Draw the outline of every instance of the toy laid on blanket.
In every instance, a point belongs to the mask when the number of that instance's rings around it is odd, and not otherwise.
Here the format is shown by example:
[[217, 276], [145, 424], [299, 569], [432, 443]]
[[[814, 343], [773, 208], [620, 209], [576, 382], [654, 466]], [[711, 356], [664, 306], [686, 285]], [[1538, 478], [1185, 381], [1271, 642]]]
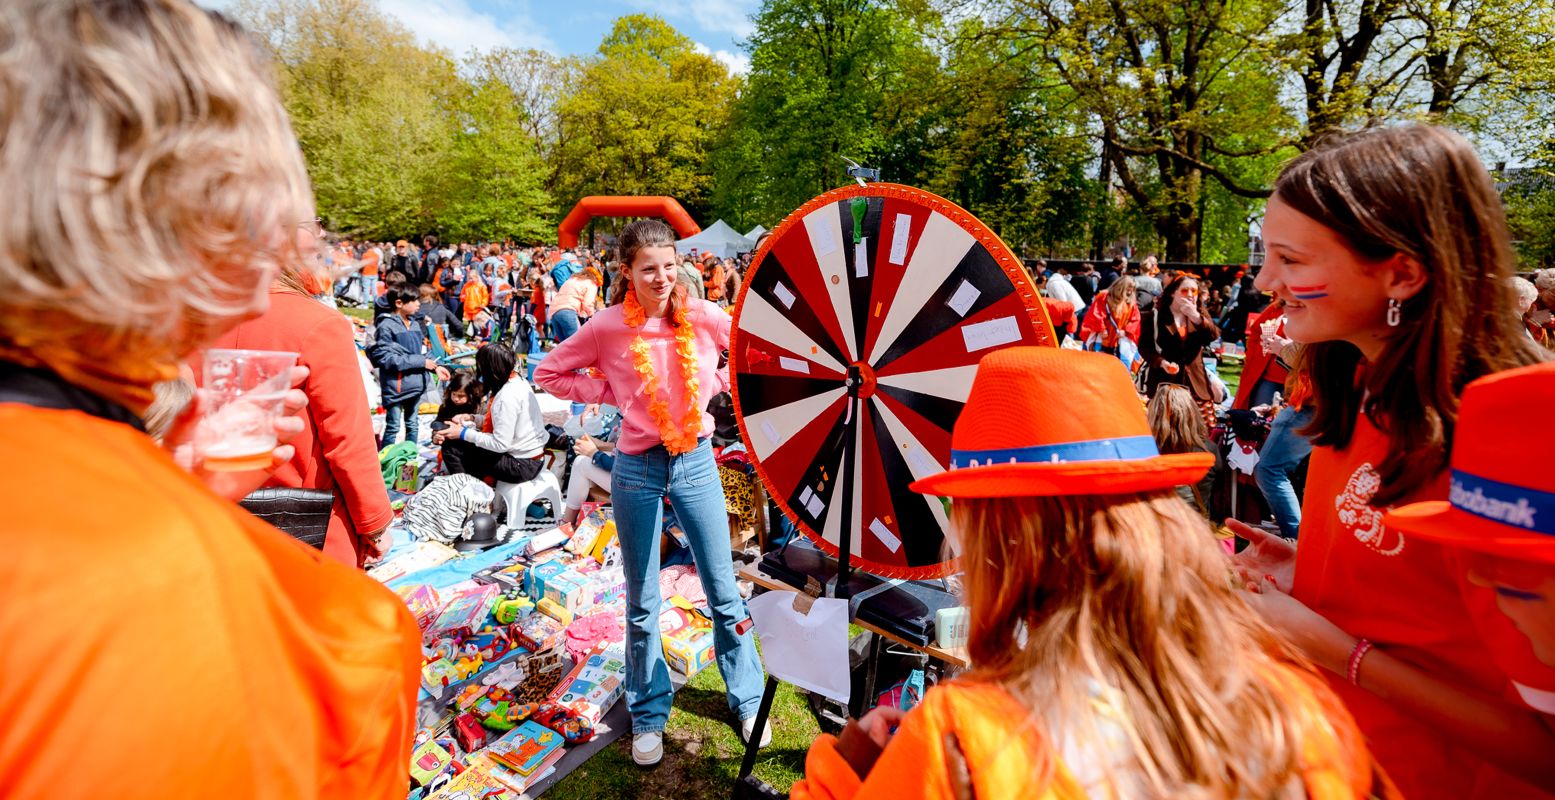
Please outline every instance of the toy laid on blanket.
[[591, 741], [595, 732], [593, 723], [581, 712], [559, 703], [549, 702], [521, 702], [511, 691], [495, 686], [483, 686], [478, 684], [467, 687], [456, 699], [456, 706], [465, 711], [487, 728], [496, 731], [509, 731], [529, 719], [559, 734], [571, 745]]

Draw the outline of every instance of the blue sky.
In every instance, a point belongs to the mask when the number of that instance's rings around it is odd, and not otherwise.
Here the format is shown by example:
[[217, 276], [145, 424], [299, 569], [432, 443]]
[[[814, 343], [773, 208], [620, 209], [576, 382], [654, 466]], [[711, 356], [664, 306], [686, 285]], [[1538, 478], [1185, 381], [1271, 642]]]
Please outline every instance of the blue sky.
[[[498, 46], [533, 47], [565, 56], [593, 53], [615, 18], [629, 13], [651, 13], [659, 16], [737, 71], [743, 72], [749, 63], [738, 44], [753, 32], [750, 17], [758, 10], [761, 0], [376, 0], [380, 8], [409, 27], [424, 43], [435, 44], [462, 57], [472, 48], [483, 50]], [[237, 0], [197, 0], [204, 4], [219, 7], [235, 5]]]

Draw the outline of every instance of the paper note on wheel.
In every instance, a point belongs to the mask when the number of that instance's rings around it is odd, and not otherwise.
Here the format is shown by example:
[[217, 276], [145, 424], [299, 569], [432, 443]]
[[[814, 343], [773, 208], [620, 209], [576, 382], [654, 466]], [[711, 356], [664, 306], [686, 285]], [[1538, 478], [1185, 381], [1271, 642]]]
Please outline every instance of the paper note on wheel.
[[796, 592], [772, 591], [753, 598], [748, 604], [760, 640], [763, 660], [768, 674], [793, 685], [847, 704], [850, 696], [848, 645], [848, 602], [838, 599], [816, 599], [807, 614], [794, 609]]

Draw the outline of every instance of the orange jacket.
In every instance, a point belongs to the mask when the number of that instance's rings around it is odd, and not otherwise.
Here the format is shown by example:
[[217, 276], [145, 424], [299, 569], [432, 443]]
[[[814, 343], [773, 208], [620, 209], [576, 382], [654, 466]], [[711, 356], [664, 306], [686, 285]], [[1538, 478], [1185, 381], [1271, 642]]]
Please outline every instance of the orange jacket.
[[488, 304], [490, 297], [489, 291], [480, 277], [471, 274], [461, 290], [461, 301], [463, 312], [463, 316], [466, 322], [473, 320]]
[[[302, 388], [309, 399], [303, 432], [291, 441], [297, 455], [273, 474], [269, 486], [332, 490], [337, 495], [324, 546], [324, 553], [351, 566], [359, 565], [365, 552], [360, 536], [386, 527], [394, 519], [382, 475], [351, 323], [344, 316], [314, 300], [291, 291], [277, 290], [270, 294], [271, 307], [262, 317], [244, 323], [214, 342], [211, 347], [274, 350], [300, 353], [300, 363], [310, 368], [310, 376]], [[199, 377], [201, 360], [197, 353], [191, 363]]]
[[1262, 325], [1266, 322], [1282, 318], [1284, 311], [1283, 303], [1273, 302], [1246, 325], [1246, 352], [1243, 370], [1237, 393], [1232, 408], [1244, 410], [1249, 408], [1253, 392], [1260, 380], [1268, 380], [1284, 384], [1290, 371], [1276, 359], [1278, 354], [1265, 351], [1262, 344]]
[[0, 776], [6, 798], [112, 797], [119, 798], [383, 798], [404, 796], [420, 661], [418, 628], [401, 601], [381, 585], [286, 536], [209, 491], [142, 432], [82, 413], [0, 403], [0, 421], [15, 452], [28, 454], [28, 465], [0, 481], [5, 557], [0, 560]]
[[1138, 307], [1132, 303], [1126, 306], [1128, 316], [1122, 324], [1109, 325], [1104, 315], [1109, 313], [1107, 305], [1107, 289], [1097, 294], [1089, 307], [1076, 337], [1083, 342], [1092, 334], [1101, 335], [1104, 345], [1111, 347], [1117, 346], [1116, 335], [1118, 331], [1125, 333], [1136, 345], [1140, 338], [1141, 317]]
[[704, 266], [702, 270], [704, 278], [704, 293], [705, 299], [716, 301], [724, 298], [727, 278], [722, 264], [718, 262], [713, 262], [710, 268]]
[[[848, 800], [870, 798], [889, 800], [959, 800], [964, 797], [1003, 799], [1081, 800], [1089, 796], [1033, 724], [1020, 728], [1020, 721], [1034, 719], [1033, 713], [998, 686], [956, 680], [931, 689], [903, 722], [867, 777], [862, 780], [837, 749], [835, 736], [821, 735], [806, 755], [806, 777], [791, 787], [792, 800]], [[1370, 797], [1374, 776], [1371, 759], [1364, 747], [1346, 748], [1340, 740], [1358, 743], [1362, 740], [1347, 716], [1315, 723], [1303, 747], [1307, 796], [1315, 800], [1347, 800]], [[1313, 691], [1318, 679], [1309, 676], [1292, 695], [1292, 713], [1314, 713], [1317, 703]], [[958, 788], [952, 765], [964, 758], [971, 791]], [[1051, 774], [1046, 784], [1035, 785], [1035, 777], [1046, 769]], [[953, 759], [946, 748], [959, 745], [961, 756]], [[1334, 729], [1342, 730], [1349, 735], [1336, 738]]]

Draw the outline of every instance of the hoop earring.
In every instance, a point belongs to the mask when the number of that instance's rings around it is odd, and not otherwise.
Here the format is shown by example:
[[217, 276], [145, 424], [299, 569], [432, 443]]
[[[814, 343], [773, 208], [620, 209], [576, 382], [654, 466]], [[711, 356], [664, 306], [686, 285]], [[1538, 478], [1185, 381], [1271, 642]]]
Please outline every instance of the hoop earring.
[[1395, 298], [1389, 298], [1386, 316], [1387, 325], [1391, 327], [1397, 327], [1401, 322], [1401, 303]]

